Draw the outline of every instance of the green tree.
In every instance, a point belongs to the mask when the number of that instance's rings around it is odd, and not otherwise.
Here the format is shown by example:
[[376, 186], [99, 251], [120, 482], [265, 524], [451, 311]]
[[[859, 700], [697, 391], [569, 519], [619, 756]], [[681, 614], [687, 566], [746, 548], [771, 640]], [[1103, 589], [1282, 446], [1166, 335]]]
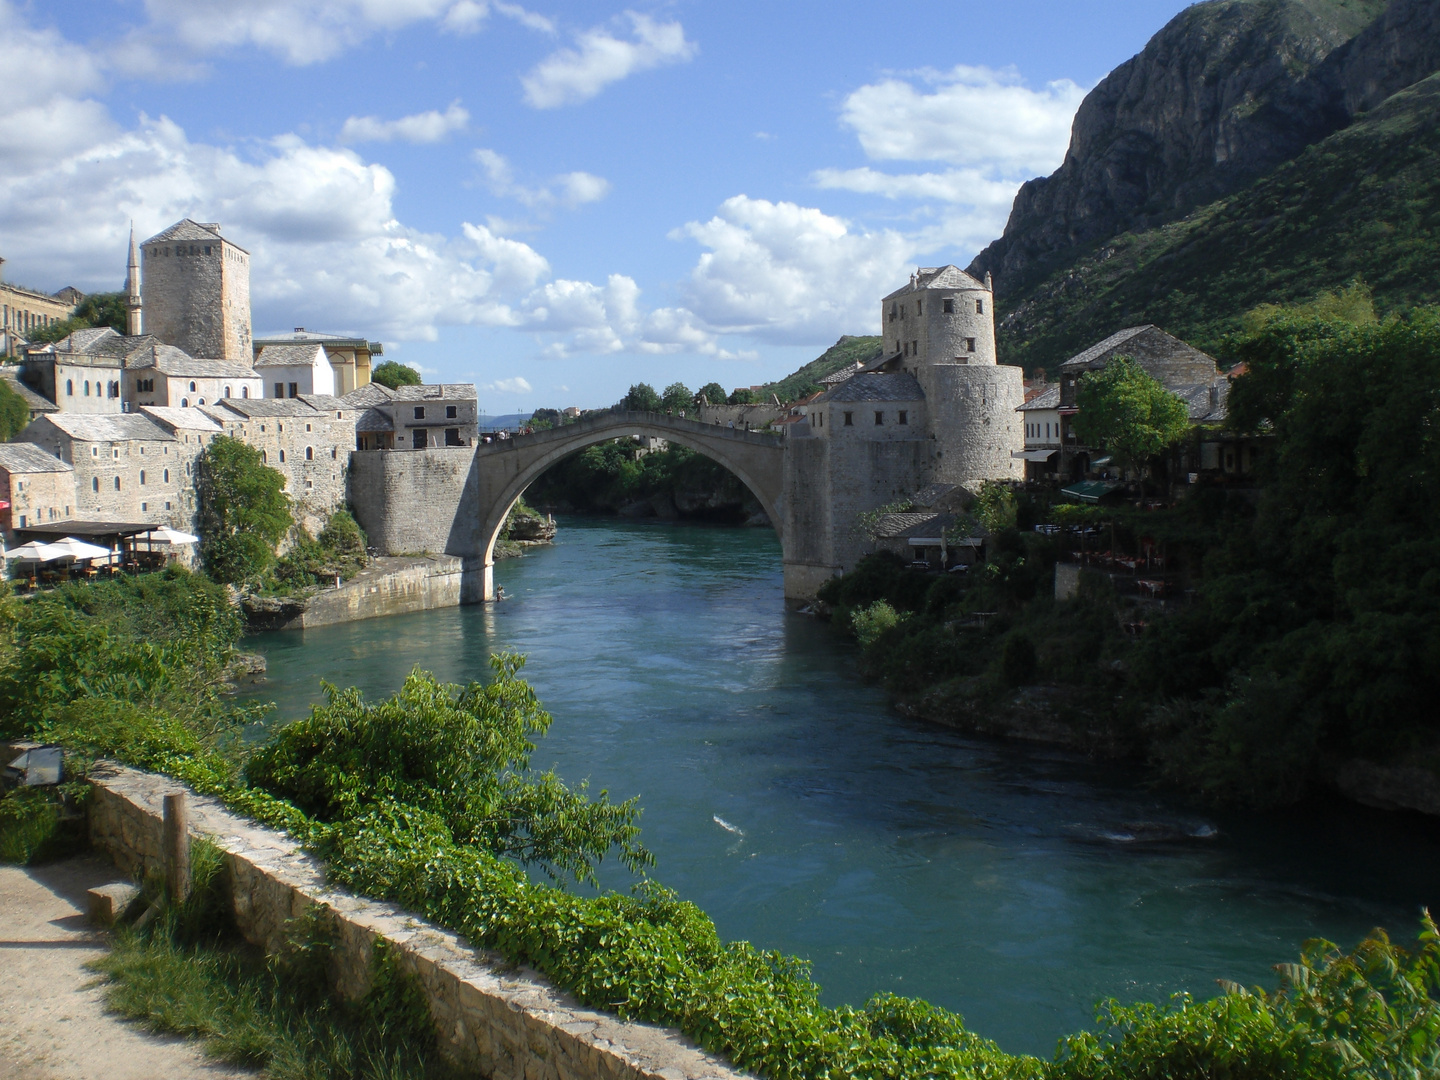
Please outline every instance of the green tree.
[[254, 579], [274, 562], [276, 546], [293, 524], [283, 475], [265, 464], [259, 451], [238, 440], [219, 435], [197, 460], [196, 475], [202, 560], [209, 575], [219, 582], [237, 583]]
[[422, 384], [422, 377], [416, 369], [388, 359], [372, 368], [371, 380], [394, 390], [401, 386]]
[[0, 378], [0, 441], [9, 441], [30, 423], [29, 407], [19, 393], [10, 386], [7, 379]]
[[698, 392], [698, 396], [704, 398], [710, 405], [717, 405], [725, 402], [727, 396], [722, 386], [718, 383], [713, 381], [703, 386]]
[[727, 403], [733, 405], [755, 404], [762, 400], [761, 395], [756, 391], [746, 388], [736, 388], [727, 399]]
[[677, 412], [693, 408], [694, 394], [682, 383], [677, 381], [666, 387], [662, 397], [662, 407], [668, 411]]
[[1083, 376], [1077, 389], [1078, 414], [1075, 419], [1076, 432], [1082, 442], [1093, 447], [1103, 447], [1134, 473], [1142, 471], [1149, 460], [1183, 438], [1188, 430], [1188, 414], [1185, 404], [1140, 367], [1132, 358], [1117, 355], [1102, 370], [1090, 372]]
[[89, 294], [81, 300], [71, 317], [27, 333], [28, 341], [39, 344], [58, 342], [77, 330], [108, 326], [123, 334], [127, 331], [127, 311], [124, 293], [119, 292]]
[[622, 409], [629, 411], [638, 411], [657, 412], [662, 410], [663, 402], [661, 397], [652, 386], [646, 383], [633, 384], [619, 404]]

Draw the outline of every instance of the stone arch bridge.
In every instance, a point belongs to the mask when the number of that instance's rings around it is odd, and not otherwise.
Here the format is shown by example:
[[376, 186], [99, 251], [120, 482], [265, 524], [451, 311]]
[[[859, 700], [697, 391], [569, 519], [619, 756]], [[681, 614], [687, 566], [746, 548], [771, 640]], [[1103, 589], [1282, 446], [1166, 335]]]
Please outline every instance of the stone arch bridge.
[[616, 412], [587, 417], [574, 423], [477, 446], [403, 451], [357, 451], [351, 456], [351, 503], [373, 547], [391, 554], [427, 552], [460, 556], [464, 561], [462, 598], [468, 601], [493, 599], [494, 544], [511, 508], [527, 488], [551, 466], [584, 448], [620, 437], [639, 435], [657, 436], [705, 455], [730, 471], [751, 491], [776, 528], [789, 561], [786, 527], [784, 439], [776, 435], [703, 424], [693, 420], [650, 412]]

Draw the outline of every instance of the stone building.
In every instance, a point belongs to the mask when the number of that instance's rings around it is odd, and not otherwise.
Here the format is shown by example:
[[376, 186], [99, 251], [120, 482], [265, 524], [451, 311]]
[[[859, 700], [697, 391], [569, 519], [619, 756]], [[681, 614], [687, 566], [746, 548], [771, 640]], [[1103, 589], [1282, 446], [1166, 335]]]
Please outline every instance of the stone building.
[[263, 396], [261, 376], [244, 363], [222, 360], [192, 357], [177, 347], [160, 343], [147, 334], [145, 344], [127, 355], [125, 362], [125, 402], [130, 409], [148, 406], [189, 408], [233, 397], [244, 399]]
[[334, 393], [342, 397], [370, 383], [373, 357], [383, 355], [383, 344], [377, 341], [369, 341], [361, 337], [313, 332], [297, 326], [292, 334], [279, 335], [258, 339], [254, 343], [256, 358], [264, 349], [274, 346], [317, 344], [323, 348], [334, 372]]
[[205, 444], [199, 439], [184, 442], [150, 416], [139, 414], [92, 415], [60, 412], [35, 419], [16, 439], [38, 447], [74, 468], [76, 518], [120, 522], [149, 522], [184, 529], [193, 528], [193, 502], [189, 501], [194, 460]]
[[323, 347], [315, 343], [268, 345], [257, 351], [254, 366], [264, 383], [264, 392], [261, 396], [279, 399], [310, 395], [337, 396], [336, 374]]
[[[72, 287], [66, 287], [53, 295], [0, 281], [0, 355], [16, 355], [20, 346], [28, 342], [30, 332], [69, 318], [85, 295]], [[0, 257], [0, 268], [6, 261]]]
[[1024, 461], [1027, 479], [1036, 480], [1054, 477], [1056, 461], [1061, 445], [1060, 385], [1049, 385], [1025, 401], [1017, 410], [1021, 413], [1024, 432], [1024, 448], [1019, 457]]
[[24, 347], [22, 378], [34, 391], [55, 404], [59, 411], [69, 413], [119, 413], [124, 411], [124, 359], [136, 346], [137, 339], [126, 338], [109, 327], [77, 330], [57, 343]]
[[141, 282], [144, 330], [163, 343], [173, 345], [193, 357], [226, 360], [247, 366], [253, 363], [248, 252], [223, 237], [219, 223], [198, 223], [186, 218], [141, 244]]
[[38, 416], [59, 411], [58, 406], [52, 401], [37, 393], [21, 380], [21, 368], [17, 365], [0, 365], [0, 378], [4, 379], [12, 391], [22, 398], [29, 411], [29, 419], [33, 421]]
[[863, 515], [936, 484], [973, 490], [986, 480], [1021, 480], [1025, 429], [1016, 409], [1024, 400], [1022, 370], [996, 363], [993, 289], [955, 267], [921, 268], [907, 285], [882, 299], [882, 357], [861, 367], [848, 369], [806, 408], [804, 420], [788, 425], [784, 496], [787, 507], [787, 593], [811, 595], [829, 577], [852, 568], [872, 544], [859, 525]]
[[360, 410], [357, 426], [358, 450], [424, 449], [430, 447], [473, 446], [478, 440], [478, 396], [474, 384], [429, 384], [402, 386], [394, 390], [377, 383], [371, 383], [347, 395], [344, 400], [349, 407]]
[[200, 410], [220, 425], [224, 433], [259, 449], [264, 462], [284, 475], [295, 519], [314, 535], [321, 530], [332, 513], [346, 504], [349, 455], [356, 445], [356, 411], [340, 399], [321, 395], [281, 399], [226, 399]]
[[9, 541], [15, 529], [37, 524], [66, 520], [73, 517], [76, 503], [75, 471], [71, 465], [36, 445], [26, 442], [0, 443], [0, 497], [9, 505], [0, 512], [0, 528]]

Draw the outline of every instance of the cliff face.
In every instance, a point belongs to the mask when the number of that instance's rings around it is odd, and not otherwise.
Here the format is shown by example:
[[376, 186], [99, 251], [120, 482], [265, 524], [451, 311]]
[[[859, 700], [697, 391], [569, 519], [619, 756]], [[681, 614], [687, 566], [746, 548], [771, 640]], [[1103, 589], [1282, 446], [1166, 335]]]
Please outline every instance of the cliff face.
[[[1124, 231], [1153, 227], [1244, 186], [1347, 122], [1349, 102], [1369, 101], [1400, 75], [1386, 73], [1414, 36], [1414, 23], [1434, 20], [1435, 0], [1397, 0], [1394, 25], [1366, 37], [1365, 47], [1349, 51], [1349, 67], [1325, 62], [1378, 20], [1388, 25], [1382, 0], [1209, 0], [1186, 9], [1162, 29], [1138, 55], [1115, 70], [1088, 95], [1076, 115], [1067, 159], [1053, 175], [1026, 183], [1017, 196], [1004, 234], [971, 262], [970, 274], [994, 273], [1001, 295], [1019, 293], [1041, 276], [1098, 243]], [[1423, 66], [1423, 57], [1404, 55], [1405, 67]]]

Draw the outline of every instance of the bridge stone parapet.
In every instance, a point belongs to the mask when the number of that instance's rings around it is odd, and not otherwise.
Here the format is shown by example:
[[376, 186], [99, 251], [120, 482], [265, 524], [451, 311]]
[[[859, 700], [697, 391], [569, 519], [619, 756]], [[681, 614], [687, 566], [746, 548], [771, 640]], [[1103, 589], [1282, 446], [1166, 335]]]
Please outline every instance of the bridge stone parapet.
[[739, 430], [658, 413], [614, 412], [582, 418], [578, 422], [473, 447], [357, 452], [351, 456], [351, 505], [372, 546], [385, 554], [445, 553], [464, 559], [462, 600], [493, 599], [494, 545], [511, 508], [530, 484], [557, 462], [594, 444], [634, 435], [657, 436], [705, 455], [732, 472], [754, 495], [786, 544], [784, 438], [773, 434]]

